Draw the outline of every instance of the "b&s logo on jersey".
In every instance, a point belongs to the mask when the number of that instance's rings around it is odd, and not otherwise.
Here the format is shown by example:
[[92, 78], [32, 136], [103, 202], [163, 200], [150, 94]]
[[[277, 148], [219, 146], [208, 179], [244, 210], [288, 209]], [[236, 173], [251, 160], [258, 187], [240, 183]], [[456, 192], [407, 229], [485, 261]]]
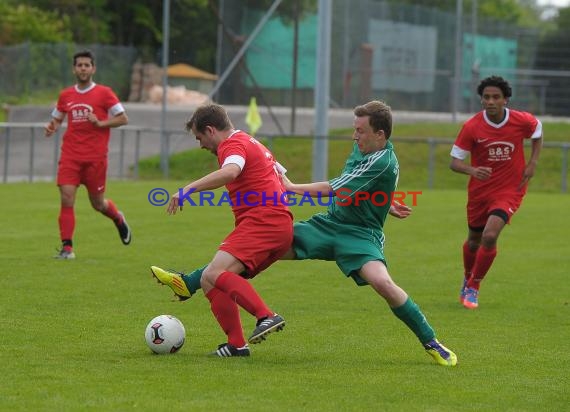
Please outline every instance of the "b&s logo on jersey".
[[70, 112], [71, 114], [71, 121], [75, 123], [87, 121], [89, 113], [93, 112], [93, 107], [89, 105], [85, 104], [76, 104], [71, 106]]
[[511, 159], [511, 156], [514, 151], [514, 144], [507, 142], [502, 141], [498, 141], [487, 145], [488, 153], [488, 161], [506, 161]]

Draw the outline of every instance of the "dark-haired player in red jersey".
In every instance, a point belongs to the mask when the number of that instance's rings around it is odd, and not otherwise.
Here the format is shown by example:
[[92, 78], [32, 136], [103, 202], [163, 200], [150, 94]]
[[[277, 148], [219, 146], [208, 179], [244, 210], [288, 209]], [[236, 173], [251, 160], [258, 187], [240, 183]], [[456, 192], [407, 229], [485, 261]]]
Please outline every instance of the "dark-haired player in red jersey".
[[[542, 144], [542, 123], [530, 113], [509, 109], [505, 106], [512, 94], [510, 84], [501, 77], [493, 76], [483, 79], [477, 89], [484, 110], [472, 117], [464, 124], [452, 148], [450, 168], [456, 172], [470, 175], [468, 187], [467, 217], [468, 223], [468, 236], [463, 245], [464, 279], [459, 301], [467, 308], [472, 309], [478, 308], [478, 296], [480, 285], [492, 264], [497, 252], [497, 240], [502, 230], [520, 206], [527, 189], [528, 181], [534, 174]], [[525, 159], [523, 143], [525, 139], [531, 139], [531, 154], [527, 163]], [[470, 165], [464, 161], [470, 155]]]
[[[290, 249], [293, 239], [293, 217], [284, 199], [285, 190], [278, 172], [278, 165], [270, 151], [254, 138], [243, 132], [234, 128], [224, 108], [216, 103], [198, 107], [186, 125], [186, 129], [193, 134], [200, 143], [201, 148], [209, 150], [218, 157], [219, 169], [187, 185], [172, 196], [167, 212], [174, 215], [192, 193], [219, 188], [225, 185], [235, 218], [235, 228], [222, 242], [210, 263], [204, 268], [201, 279], [201, 286], [216, 319], [229, 340], [212, 353], [219, 357], [250, 356], [250, 350], [243, 333], [238, 304], [257, 319], [256, 328], [248, 339], [249, 343], [258, 343], [264, 340], [269, 333], [281, 330], [285, 324], [284, 319], [269, 308], [246, 279], [253, 277], [283, 256]], [[170, 286], [182, 281], [170, 271], [154, 266], [150, 269], [159, 282]]]
[[55, 258], [62, 259], [74, 259], [73, 236], [75, 225], [74, 205], [78, 186], [82, 183], [86, 187], [92, 207], [112, 220], [116, 227], [123, 244], [128, 245], [131, 240], [131, 231], [124, 216], [110, 199], [105, 199], [106, 178], [108, 157], [108, 146], [111, 127], [117, 127], [127, 124], [128, 120], [123, 106], [113, 91], [108, 87], [93, 83], [92, 78], [96, 70], [93, 54], [86, 49], [73, 55], [73, 72], [76, 77], [76, 84], [61, 91], [56, 107], [52, 113], [52, 119], [45, 127], [45, 134], [47, 138], [53, 135], [67, 116], [67, 129], [63, 137], [57, 177], [61, 201], [61, 207], [58, 221], [62, 246]]

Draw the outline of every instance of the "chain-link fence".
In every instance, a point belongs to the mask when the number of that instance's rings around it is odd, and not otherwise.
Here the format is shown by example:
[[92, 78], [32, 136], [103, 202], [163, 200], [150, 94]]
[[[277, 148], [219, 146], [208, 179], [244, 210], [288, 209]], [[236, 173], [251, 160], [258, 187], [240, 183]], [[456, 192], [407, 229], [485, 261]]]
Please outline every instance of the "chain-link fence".
[[136, 49], [132, 47], [97, 45], [79, 45], [68, 43], [57, 44], [26, 43], [15, 46], [0, 47], [0, 101], [7, 103], [24, 103], [41, 101], [46, 99], [55, 100], [59, 91], [75, 82], [72, 70], [74, 53], [84, 49], [89, 49], [95, 54], [97, 70], [95, 77], [96, 82], [112, 87], [122, 100], [126, 100], [129, 94], [132, 67], [137, 55]]
[[[460, 20], [452, 13], [417, 5], [400, 5], [368, 0], [332, 0], [332, 42], [330, 100], [331, 107], [349, 108], [373, 98], [383, 98], [396, 110], [443, 112], [474, 112], [479, 106], [474, 88], [480, 79], [492, 73], [502, 75], [512, 83], [514, 91], [510, 106], [544, 115], [567, 116], [570, 105], [570, 30], [552, 32], [543, 36], [536, 30], [522, 28], [500, 22], [478, 18], [475, 11], [467, 7]], [[258, 34], [243, 55], [242, 62], [233, 69], [214, 97], [221, 104], [247, 104], [251, 96], [256, 96], [261, 105], [313, 107], [316, 72], [316, 45], [318, 19], [315, 1], [313, 10], [302, 14], [296, 26], [294, 20], [280, 18], [280, 9], [266, 20]], [[17, 98], [18, 102], [41, 100], [42, 95], [51, 97], [63, 87], [73, 83], [71, 63], [73, 53], [85, 46], [70, 44], [27, 44], [0, 48], [0, 100], [8, 103]], [[252, 9], [246, 0], [217, 0], [217, 17], [220, 22], [217, 45], [217, 75], [223, 74], [245, 42], [266, 16], [267, 10]], [[127, 47], [88, 45], [97, 55], [97, 81], [112, 87], [123, 101], [127, 101], [132, 83], [133, 64], [137, 55], [137, 49]], [[193, 43], [190, 38], [187, 44], [177, 44], [171, 55], [171, 63], [194, 63], [175, 59], [192, 55]], [[460, 97], [454, 105], [452, 95]], [[456, 59], [461, 63], [460, 71], [456, 66]], [[454, 84], [461, 90], [454, 94]], [[455, 37], [458, 27], [462, 36]], [[456, 72], [460, 80], [454, 82]], [[171, 31], [183, 28], [170, 27]]]
[[[561, 31], [541, 37], [538, 31], [509, 25], [502, 22], [478, 18], [474, 10], [464, 10], [461, 20], [451, 13], [421, 6], [399, 5], [366, 0], [332, 0], [331, 107], [352, 107], [372, 98], [382, 98], [399, 110], [451, 112], [457, 53], [461, 63], [457, 110], [470, 113], [479, 107], [475, 89], [480, 79], [492, 74], [502, 75], [512, 83], [514, 91], [511, 106], [540, 114], [567, 116], [570, 105], [570, 31]], [[312, 106], [315, 81], [317, 14], [308, 13], [298, 23], [298, 55], [294, 57], [295, 25], [284, 21], [277, 16], [270, 17], [245, 54], [244, 64], [235, 69], [216, 97], [225, 104], [246, 104], [252, 94], [263, 103], [278, 106], [289, 106], [293, 100], [300, 106]], [[219, 55], [219, 71], [223, 72], [264, 15], [264, 11], [248, 8], [244, 0], [220, 0], [222, 28]], [[461, 32], [460, 41], [455, 40], [458, 26]], [[293, 76], [296, 61], [297, 75]]]
[[[43, 137], [43, 123], [0, 123], [0, 183], [24, 181], [54, 181], [58, 165], [61, 130], [51, 140]], [[422, 139], [400, 138], [396, 136], [394, 142], [401, 168], [400, 186], [413, 190], [436, 189], [464, 189], [468, 177], [449, 171], [449, 152], [454, 139], [426, 138]], [[112, 179], [166, 178], [173, 177], [191, 181], [194, 172], [197, 178], [205, 172], [186, 162], [186, 170], [177, 170], [182, 176], [169, 176], [158, 170], [159, 158], [155, 155], [159, 153], [161, 131], [157, 128], [125, 126], [113, 130], [109, 148], [109, 160], [108, 177]], [[568, 193], [570, 143], [546, 141], [542, 150], [540, 165], [529, 186], [532, 191]], [[289, 157], [291, 164], [284, 162], [292, 179], [298, 181], [308, 181], [312, 163], [309, 154], [313, 140], [308, 137], [263, 136], [262, 140], [280, 161]], [[346, 155], [351, 149], [350, 136], [329, 136], [330, 145], [328, 149], [329, 164], [328, 177], [337, 176], [342, 169]], [[166, 130], [166, 136], [171, 155], [178, 151], [197, 147], [197, 142], [181, 130]], [[293, 145], [296, 153], [305, 153], [306, 161], [300, 169], [290, 157]], [[212, 155], [212, 168], [216, 166], [215, 159]], [[171, 163], [177, 161], [170, 158]]]

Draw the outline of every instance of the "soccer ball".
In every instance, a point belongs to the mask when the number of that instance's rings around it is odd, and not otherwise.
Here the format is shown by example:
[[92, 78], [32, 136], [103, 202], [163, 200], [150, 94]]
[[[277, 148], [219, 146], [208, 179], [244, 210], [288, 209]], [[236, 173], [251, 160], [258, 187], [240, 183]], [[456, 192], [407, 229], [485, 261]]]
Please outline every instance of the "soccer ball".
[[148, 324], [145, 331], [145, 337], [147, 345], [154, 353], [158, 354], [175, 353], [182, 347], [185, 341], [185, 329], [183, 324], [176, 317], [169, 315], [161, 315], [152, 319]]

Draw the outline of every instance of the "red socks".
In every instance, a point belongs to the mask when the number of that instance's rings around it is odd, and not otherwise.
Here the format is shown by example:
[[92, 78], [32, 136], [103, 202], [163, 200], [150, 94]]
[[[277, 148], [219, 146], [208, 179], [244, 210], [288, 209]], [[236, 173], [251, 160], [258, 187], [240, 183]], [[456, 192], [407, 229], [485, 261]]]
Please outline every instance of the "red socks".
[[211, 310], [221, 327], [228, 337], [228, 343], [236, 347], [236, 348], [243, 347], [246, 343], [241, 324], [238, 305], [231, 299], [229, 295], [218, 289], [214, 288], [207, 293], [206, 296], [210, 302]]
[[107, 199], [107, 207], [103, 214], [111, 219], [117, 224], [123, 223], [122, 222], [123, 218], [122, 217], [119, 213], [119, 212], [114, 203], [111, 199]]
[[215, 287], [228, 294], [230, 298], [247, 311], [258, 319], [265, 317], [272, 316], [273, 312], [266, 305], [250, 283], [240, 276], [232, 272], [226, 271], [221, 274], [217, 279], [215, 283]]
[[243, 347], [246, 343], [243, 333], [239, 312], [238, 304], [258, 319], [273, 315], [273, 313], [266, 305], [249, 282], [233, 272], [225, 271], [217, 279], [215, 283], [215, 287], [205, 295], [210, 302], [211, 310], [221, 327], [228, 337], [228, 343], [238, 348]]
[[75, 221], [74, 208], [66, 206], [61, 206], [60, 212], [58, 220], [60, 232], [60, 238], [62, 241], [67, 240], [72, 241], [75, 225]]
[[[58, 220], [60, 232], [60, 238], [64, 243], [72, 241], [75, 227], [75, 223], [74, 206], [61, 206]], [[123, 219], [112, 200], [108, 199], [107, 202], [107, 207], [103, 214], [113, 220], [117, 224], [122, 223]], [[65, 247], [70, 250], [70, 245]]]
[[[74, 206], [61, 206], [58, 220], [60, 232], [60, 239], [63, 241], [71, 241], [73, 237], [75, 227], [75, 223]], [[120, 224], [123, 219], [115, 205], [112, 200], [107, 200], [107, 209], [102, 213], [106, 216], [113, 220], [116, 224]]]
[[469, 280], [467, 286], [479, 290], [480, 283], [483, 279], [487, 273], [493, 262], [496, 256], [497, 252], [497, 248], [495, 247], [488, 249], [483, 246], [480, 246], [476, 254], [475, 262], [473, 266], [472, 275]]

